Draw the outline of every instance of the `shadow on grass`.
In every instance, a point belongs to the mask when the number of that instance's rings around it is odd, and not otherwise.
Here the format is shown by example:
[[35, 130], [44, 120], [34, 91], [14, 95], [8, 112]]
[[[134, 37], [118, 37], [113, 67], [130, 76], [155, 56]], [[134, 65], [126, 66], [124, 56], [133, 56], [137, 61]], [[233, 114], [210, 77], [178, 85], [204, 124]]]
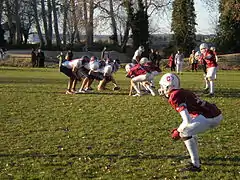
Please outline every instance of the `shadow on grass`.
[[[215, 92], [215, 96], [214, 97], [232, 98], [240, 98], [240, 89], [225, 89], [227, 88], [218, 90]], [[208, 94], [204, 94], [203, 91], [199, 90], [191, 90], [195, 93], [201, 97], [209, 97]]]
[[164, 155], [146, 154], [147, 155], [142, 154], [130, 155], [110, 154], [90, 154], [86, 155], [74, 154], [49, 154], [31, 153], [29, 153], [24, 154], [0, 154], [0, 157], [9, 157], [24, 158], [28, 157], [39, 158], [52, 158], [56, 157], [65, 158], [89, 158], [94, 159], [105, 158], [112, 159], [110, 158], [123, 159], [175, 159], [180, 160], [188, 158], [188, 156], [170, 155]]
[[33, 77], [32, 78], [28, 77], [24, 78], [25, 77], [16, 77], [12, 78], [10, 77], [6, 78], [0, 77], [0, 84], [13, 84], [11, 83], [18, 84], [26, 84], [24, 83], [29, 84], [62, 84], [66, 82], [66, 80], [62, 79], [48, 79]]
[[202, 163], [203, 165], [214, 166], [229, 166], [231, 163], [231, 166], [240, 166], [240, 156], [235, 156], [231, 157], [215, 157], [201, 158], [201, 160], [205, 161]]

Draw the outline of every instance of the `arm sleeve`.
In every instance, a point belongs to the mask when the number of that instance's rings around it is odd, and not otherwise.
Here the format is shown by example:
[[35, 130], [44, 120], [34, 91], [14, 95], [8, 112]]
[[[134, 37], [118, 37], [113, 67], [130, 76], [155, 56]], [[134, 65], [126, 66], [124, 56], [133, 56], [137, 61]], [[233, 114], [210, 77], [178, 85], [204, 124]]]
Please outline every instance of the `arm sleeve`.
[[189, 124], [191, 123], [192, 119], [190, 116], [190, 115], [187, 109], [185, 107], [183, 110], [179, 112], [182, 118], [182, 122], [178, 128], [177, 130], [180, 132], [182, 132], [185, 127]]

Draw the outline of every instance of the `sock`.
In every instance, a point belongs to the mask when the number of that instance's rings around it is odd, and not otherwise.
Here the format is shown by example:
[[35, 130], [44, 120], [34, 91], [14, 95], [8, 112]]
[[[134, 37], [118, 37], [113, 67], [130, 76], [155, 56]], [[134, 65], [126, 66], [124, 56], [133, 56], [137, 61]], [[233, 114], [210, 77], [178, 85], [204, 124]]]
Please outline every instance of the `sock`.
[[191, 159], [191, 163], [192, 162], [194, 166], [199, 167], [200, 167], [199, 157], [197, 143], [196, 138], [191, 138], [189, 139], [184, 141], [184, 143], [189, 153]]
[[140, 89], [136, 86], [138, 86], [136, 82], [133, 82], [133, 87], [139, 95], [140, 93], [141, 95]]
[[150, 86], [151, 85], [146, 85], [146, 88], [150, 91], [152, 96], [155, 96], [156, 95], [154, 91]]
[[209, 81], [206, 77], [205, 82], [205, 89], [209, 88]]
[[212, 93], [213, 95], [214, 91], [214, 82], [212, 81], [210, 81], [210, 93]]

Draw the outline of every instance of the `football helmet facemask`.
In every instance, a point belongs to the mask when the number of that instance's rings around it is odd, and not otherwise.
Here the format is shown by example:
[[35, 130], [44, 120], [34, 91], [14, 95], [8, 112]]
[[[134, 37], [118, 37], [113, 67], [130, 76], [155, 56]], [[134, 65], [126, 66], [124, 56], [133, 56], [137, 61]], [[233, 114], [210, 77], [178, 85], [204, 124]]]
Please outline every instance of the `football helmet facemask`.
[[169, 93], [173, 90], [176, 89], [180, 89], [180, 81], [179, 77], [175, 74], [171, 73], [167, 73], [163, 75], [159, 82], [160, 88], [161, 89], [158, 89], [159, 94], [162, 95], [164, 94], [166, 97], [169, 97]]

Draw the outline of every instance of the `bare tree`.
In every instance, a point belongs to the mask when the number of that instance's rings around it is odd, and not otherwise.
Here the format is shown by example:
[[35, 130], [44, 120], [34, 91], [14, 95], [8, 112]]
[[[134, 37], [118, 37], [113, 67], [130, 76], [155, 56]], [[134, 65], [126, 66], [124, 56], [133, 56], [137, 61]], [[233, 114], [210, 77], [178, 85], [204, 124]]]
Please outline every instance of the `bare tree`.
[[59, 32], [58, 24], [57, 9], [55, 0], [52, 0], [52, 6], [54, 21], [54, 27], [56, 39], [56, 43], [58, 48], [60, 48], [61, 44], [61, 42]]
[[7, 22], [9, 33], [9, 41], [8, 39], [9, 44], [13, 44], [15, 41], [15, 28], [13, 22], [13, 16], [14, 12], [12, 8], [13, 6], [14, 8], [13, 3], [14, 2], [7, 0], [5, 2], [5, 14], [7, 18]]
[[67, 32], [67, 21], [68, 15], [67, 17], [68, 13], [69, 6], [68, 4], [68, 0], [64, 0], [63, 3], [63, 27], [62, 25], [63, 33], [63, 40], [62, 38], [63, 42], [63, 45], [66, 46], [67, 40], [66, 34]]
[[48, 18], [48, 29], [46, 37], [48, 37], [47, 45], [50, 49], [52, 46], [52, 39], [53, 35], [52, 22], [53, 22], [52, 19], [52, 7], [51, 0], [47, 0], [47, 4], [48, 10], [47, 14]]
[[37, 0], [32, 0], [32, 7], [34, 11], [34, 18], [36, 25], [36, 27], [40, 41], [40, 47], [43, 47], [45, 45], [44, 40], [41, 29], [39, 20], [37, 7], [38, 3], [37, 5]]

